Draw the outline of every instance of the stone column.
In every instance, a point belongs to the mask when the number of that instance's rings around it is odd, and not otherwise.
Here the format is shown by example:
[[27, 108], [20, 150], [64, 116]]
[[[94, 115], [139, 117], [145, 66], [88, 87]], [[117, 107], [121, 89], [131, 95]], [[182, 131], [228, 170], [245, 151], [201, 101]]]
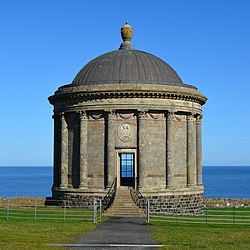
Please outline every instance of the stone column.
[[115, 133], [115, 123], [116, 115], [114, 111], [108, 111], [107, 116], [107, 145], [107, 173], [108, 183], [108, 187], [112, 187], [111, 186], [116, 176], [115, 159]]
[[188, 115], [187, 118], [187, 182], [188, 186], [192, 186], [196, 185], [197, 176], [196, 175], [196, 160], [197, 162], [196, 155], [196, 133], [195, 120], [193, 116], [194, 115]]
[[61, 157], [60, 166], [61, 164], [60, 171], [60, 188], [67, 188], [68, 186], [68, 130], [67, 125], [64, 114], [62, 112], [61, 119]]
[[202, 140], [201, 123], [202, 115], [198, 115], [196, 119], [196, 149], [197, 167], [197, 185], [201, 186], [203, 185], [202, 182]]
[[144, 188], [145, 186], [145, 179], [146, 177], [145, 172], [147, 164], [147, 160], [146, 143], [146, 121], [147, 115], [146, 111], [139, 111], [138, 116], [138, 187], [140, 188]]
[[88, 169], [87, 158], [88, 154], [87, 149], [87, 122], [88, 118], [86, 112], [84, 111], [79, 113], [80, 123], [79, 129], [80, 131], [80, 139], [79, 144], [80, 142], [79, 148], [80, 152], [79, 159], [79, 188], [82, 189], [87, 189], [88, 187]]
[[52, 117], [54, 120], [54, 153], [53, 162], [54, 160], [53, 167], [53, 187], [59, 187], [60, 185], [60, 147], [60, 117], [58, 114], [54, 114]]
[[174, 147], [174, 123], [175, 117], [173, 112], [168, 112], [170, 113], [167, 113], [167, 151], [167, 188], [171, 188], [174, 187], [174, 163], [173, 159]]

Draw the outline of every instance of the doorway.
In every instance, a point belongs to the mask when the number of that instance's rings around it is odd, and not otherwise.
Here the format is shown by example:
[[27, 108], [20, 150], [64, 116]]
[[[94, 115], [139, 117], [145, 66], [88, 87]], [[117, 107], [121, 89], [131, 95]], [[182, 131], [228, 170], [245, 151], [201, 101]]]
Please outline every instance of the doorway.
[[130, 152], [125, 152], [127, 153], [119, 153], [120, 161], [120, 186], [127, 186], [134, 187], [135, 183], [135, 160], [134, 153]]

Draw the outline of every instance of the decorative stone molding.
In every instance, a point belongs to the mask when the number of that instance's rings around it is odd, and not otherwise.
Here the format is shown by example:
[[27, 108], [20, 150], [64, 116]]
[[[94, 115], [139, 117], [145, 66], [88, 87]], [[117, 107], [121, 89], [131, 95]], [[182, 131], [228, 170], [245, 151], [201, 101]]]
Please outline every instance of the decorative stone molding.
[[146, 110], [139, 110], [138, 113], [138, 118], [140, 119], [144, 119], [148, 118], [148, 114]]
[[167, 120], [170, 121], [175, 121], [176, 120], [175, 113], [173, 112], [168, 112], [167, 115]]
[[162, 114], [156, 113], [148, 112], [149, 116], [154, 119], [158, 119], [162, 117]]
[[179, 121], [186, 122], [186, 117], [187, 116], [183, 115], [176, 114], [175, 117], [176, 120]]
[[107, 118], [110, 119], [116, 119], [117, 118], [117, 114], [116, 114], [115, 110], [105, 110], [107, 115]]
[[190, 94], [170, 92], [145, 92], [141, 91], [141, 92], [136, 91], [112, 92], [86, 92], [88, 91], [80, 92], [75, 91], [77, 92], [72, 91], [72, 86], [71, 88], [67, 88], [58, 90], [53, 96], [49, 97], [49, 101], [53, 104], [64, 101], [66, 99], [67, 101], [71, 99], [77, 99], [94, 100], [98, 99], [127, 98], [140, 98], [150, 98], [165, 99], [182, 100], [195, 102], [200, 104], [201, 105], [205, 104], [207, 98], [199, 94]]
[[88, 115], [87, 115], [86, 111], [80, 111], [78, 112], [79, 114], [80, 119], [88, 119]]
[[121, 141], [126, 142], [130, 142], [132, 139], [133, 133], [132, 124], [129, 122], [124, 122], [121, 124], [120, 125], [118, 129], [118, 136]]
[[188, 122], [195, 122], [196, 120], [194, 116], [189, 114], [189, 115], [186, 116], [187, 123]]
[[90, 113], [89, 115], [92, 119], [97, 120], [101, 119], [103, 116], [103, 114], [99, 113], [101, 114], [92, 114]]
[[[62, 111], [67, 110], [67, 112], [75, 112], [83, 109], [87, 112], [92, 113], [92, 111], [101, 110], [127, 110], [136, 110], [140, 109], [147, 110], [151, 109], [152, 110], [161, 110], [165, 111], [174, 109], [175, 112], [179, 110], [182, 112], [189, 113], [193, 112], [196, 114], [201, 114], [202, 111], [201, 106], [197, 103], [188, 103], [182, 100], [178, 100], [160, 99], [143, 99], [143, 109], [141, 99], [131, 99], [127, 98], [119, 99], [112, 99], [101, 99], [89, 101], [81, 100], [75, 100], [71, 102], [64, 102], [63, 105], [55, 105], [55, 110], [57, 113]], [[117, 113], [121, 113], [124, 118], [123, 111], [117, 111]], [[120, 118], [119, 114], [117, 114], [117, 117]], [[137, 116], [137, 112], [133, 114]], [[140, 108], [137, 107], [140, 105]]]
[[133, 113], [117, 113], [119, 117], [126, 120], [126, 119], [130, 119], [133, 115]]
[[196, 117], [196, 123], [201, 123], [203, 116], [204, 115], [198, 114]]

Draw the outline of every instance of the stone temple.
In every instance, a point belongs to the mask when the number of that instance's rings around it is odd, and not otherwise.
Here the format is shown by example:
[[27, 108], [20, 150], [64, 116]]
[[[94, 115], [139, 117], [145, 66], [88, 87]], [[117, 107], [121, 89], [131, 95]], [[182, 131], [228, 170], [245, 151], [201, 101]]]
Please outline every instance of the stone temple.
[[49, 98], [49, 102], [54, 106], [54, 175], [52, 191], [52, 197], [47, 198], [48, 205], [53, 200], [67, 200], [76, 203], [85, 202], [94, 198], [101, 199], [106, 195], [113, 182], [117, 183], [117, 187], [128, 186], [140, 191], [145, 198], [149, 199], [153, 211], [169, 211], [175, 208], [184, 213], [198, 212], [202, 209], [204, 189], [202, 182], [202, 139], [201, 132], [202, 106], [208, 99], [197, 90], [193, 85], [184, 84], [180, 77], [170, 65], [154, 55], [135, 49], [131, 42], [133, 28], [127, 23], [120, 29], [123, 41], [119, 49], [103, 54], [86, 64], [78, 73], [70, 84], [62, 86]]

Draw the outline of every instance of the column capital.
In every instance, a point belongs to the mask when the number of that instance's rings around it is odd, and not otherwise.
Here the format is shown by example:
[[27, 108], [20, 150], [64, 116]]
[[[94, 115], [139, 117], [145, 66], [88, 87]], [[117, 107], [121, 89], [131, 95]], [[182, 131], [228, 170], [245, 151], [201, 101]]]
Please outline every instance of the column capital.
[[168, 122], [169, 121], [174, 121], [175, 119], [175, 113], [172, 111], [168, 111], [166, 114]]
[[139, 119], [147, 118], [147, 111], [149, 110], [138, 110], [137, 115]]
[[186, 115], [186, 118], [187, 122], [194, 122], [195, 120], [195, 118], [193, 114], [190, 114]]
[[60, 114], [60, 120], [62, 123], [66, 122], [65, 115], [65, 113], [63, 112], [61, 113]]
[[116, 111], [112, 109], [108, 110], [105, 110], [106, 114], [108, 119], [115, 119], [117, 114], [116, 115]]
[[202, 114], [198, 114], [196, 117], [196, 123], [201, 123], [201, 121], [203, 117], [203, 115]]
[[88, 119], [88, 115], [87, 115], [86, 111], [79, 111], [78, 114], [79, 112], [79, 116], [80, 120], [87, 119]]

